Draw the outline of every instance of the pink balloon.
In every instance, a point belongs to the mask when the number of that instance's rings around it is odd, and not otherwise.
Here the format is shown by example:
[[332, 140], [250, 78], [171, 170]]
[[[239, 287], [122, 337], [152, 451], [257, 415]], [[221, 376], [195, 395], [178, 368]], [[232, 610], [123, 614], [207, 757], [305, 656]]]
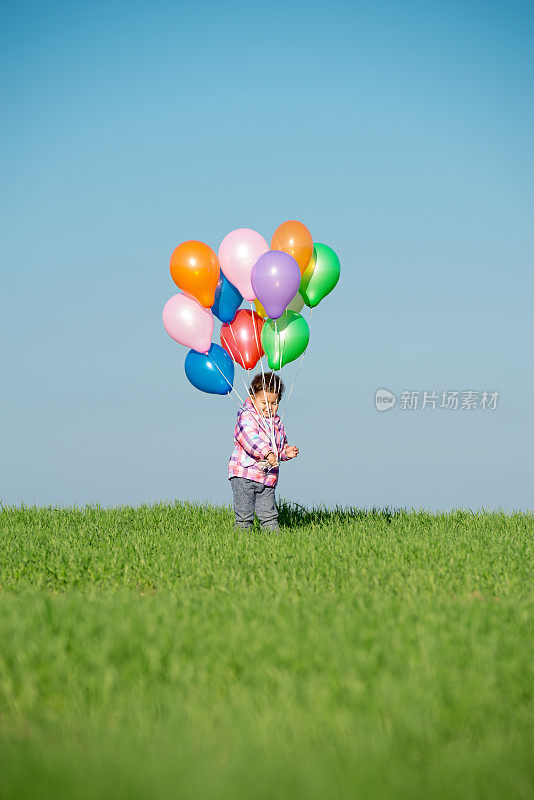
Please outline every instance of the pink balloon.
[[203, 307], [191, 296], [184, 294], [176, 294], [171, 297], [164, 306], [162, 317], [164, 328], [171, 338], [182, 345], [202, 353], [207, 353], [210, 349], [214, 323], [211, 310]]
[[225, 276], [238, 290], [246, 301], [253, 301], [255, 297], [251, 282], [251, 271], [258, 258], [270, 249], [263, 236], [255, 231], [247, 228], [243, 228], [232, 231], [225, 236], [219, 248], [218, 256], [221, 269]]

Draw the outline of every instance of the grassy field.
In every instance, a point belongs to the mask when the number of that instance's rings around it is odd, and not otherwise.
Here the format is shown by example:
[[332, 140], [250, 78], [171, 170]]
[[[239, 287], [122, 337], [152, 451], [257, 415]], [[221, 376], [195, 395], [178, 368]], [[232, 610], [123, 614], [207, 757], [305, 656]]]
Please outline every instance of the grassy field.
[[285, 505], [281, 535], [235, 533], [229, 509], [176, 504], [112, 509], [3, 509], [0, 513], [0, 797], [34, 799], [159, 798], [370, 798], [515, 800], [534, 797], [533, 610], [532, 573], [534, 515], [460, 512], [438, 515], [423, 512], [339, 511], [308, 513]]

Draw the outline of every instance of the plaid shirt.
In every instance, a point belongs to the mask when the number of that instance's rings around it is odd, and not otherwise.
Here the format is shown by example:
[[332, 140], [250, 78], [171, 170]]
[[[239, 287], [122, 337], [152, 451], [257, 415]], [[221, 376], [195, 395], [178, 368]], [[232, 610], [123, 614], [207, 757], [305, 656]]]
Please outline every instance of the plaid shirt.
[[[243, 477], [270, 486], [275, 486], [278, 480], [279, 466], [271, 467], [265, 459], [270, 452], [275, 452], [267, 431], [269, 427], [269, 418], [263, 418], [263, 425], [259, 420], [259, 414], [248, 397], [244, 404], [239, 410], [234, 435], [235, 446], [229, 461], [228, 478], [237, 477]], [[276, 446], [279, 460], [288, 460], [284, 454], [287, 443], [287, 438], [283, 424], [279, 416], [275, 415], [273, 421]]]

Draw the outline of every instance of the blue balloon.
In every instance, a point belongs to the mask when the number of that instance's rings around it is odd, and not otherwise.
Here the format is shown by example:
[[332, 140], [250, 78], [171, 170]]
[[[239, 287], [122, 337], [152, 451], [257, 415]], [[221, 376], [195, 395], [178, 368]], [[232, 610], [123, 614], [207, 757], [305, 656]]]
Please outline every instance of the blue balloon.
[[213, 314], [223, 323], [228, 323], [233, 321], [234, 317], [242, 302], [243, 297], [236, 287], [227, 279], [221, 270], [220, 275], [215, 294], [215, 301], [211, 309]]
[[234, 377], [234, 362], [226, 351], [220, 346], [213, 342], [207, 354], [203, 354], [191, 349], [188, 353], [185, 360], [185, 373], [191, 384], [203, 392], [222, 395], [228, 394], [232, 389]]

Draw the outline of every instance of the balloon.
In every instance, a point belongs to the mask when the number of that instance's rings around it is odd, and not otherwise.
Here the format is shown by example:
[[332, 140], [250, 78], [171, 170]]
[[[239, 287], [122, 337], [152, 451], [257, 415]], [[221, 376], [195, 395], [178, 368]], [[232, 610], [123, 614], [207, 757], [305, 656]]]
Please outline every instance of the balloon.
[[300, 312], [304, 306], [304, 301], [298, 290], [294, 297], [288, 305], [286, 309], [288, 311], [293, 311], [297, 313], [301, 313]]
[[213, 330], [213, 316], [211, 310], [203, 307], [193, 298], [184, 294], [176, 294], [169, 299], [165, 305], [162, 313], [163, 325], [169, 336], [177, 342], [202, 353], [207, 353], [210, 347]]
[[340, 277], [340, 262], [338, 256], [331, 248], [324, 244], [316, 243], [311, 261], [302, 276], [299, 291], [305, 302], [309, 307], [316, 307], [322, 299], [334, 289]]
[[[294, 297], [291, 301], [287, 306], [286, 310], [296, 311], [296, 313], [300, 313], [304, 305], [304, 301], [298, 290]], [[268, 317], [268, 316], [263, 306], [257, 298], [254, 302], [257, 314], [264, 319]]]
[[197, 353], [194, 349], [189, 351], [186, 357], [184, 366], [187, 379], [198, 389], [207, 393], [222, 395], [228, 394], [232, 389], [234, 377], [234, 365], [230, 357], [222, 347], [214, 343], [206, 354]]
[[264, 353], [261, 344], [261, 334], [263, 322], [260, 316], [250, 310], [242, 309], [237, 312], [234, 320], [230, 323], [222, 325], [220, 334], [221, 344], [237, 363], [245, 369], [252, 369]]
[[242, 228], [233, 231], [226, 235], [221, 243], [218, 253], [222, 271], [228, 279], [237, 289], [246, 301], [253, 301], [255, 297], [251, 282], [251, 272], [255, 263], [261, 255], [268, 251], [268, 244], [262, 235], [248, 228]]
[[269, 317], [275, 319], [281, 316], [287, 305], [293, 298], [299, 288], [301, 276], [297, 262], [293, 257], [283, 251], [271, 250], [263, 255], [256, 261], [251, 274], [252, 285], [257, 298], [262, 304]]
[[308, 265], [312, 256], [313, 250], [313, 240], [310, 232], [305, 225], [295, 220], [291, 220], [283, 223], [276, 229], [271, 241], [271, 249], [283, 251], [293, 256], [298, 263], [301, 275]]
[[222, 271], [221, 271], [215, 294], [215, 301], [212, 307], [212, 312], [221, 322], [226, 323], [232, 321], [243, 299], [241, 294], [236, 288], [226, 277]]
[[269, 368], [276, 370], [299, 357], [307, 347], [309, 340], [309, 328], [305, 318], [293, 311], [286, 311], [279, 320], [267, 319], [264, 323], [262, 331], [262, 345], [268, 359]]
[[268, 316], [263, 306], [257, 298], [254, 300], [254, 304], [256, 311], [257, 314], [264, 319], [268, 317]]
[[199, 241], [191, 240], [182, 243], [176, 247], [171, 256], [170, 263], [170, 271], [173, 280], [180, 289], [197, 299], [202, 306], [209, 308], [214, 304], [215, 292], [220, 273], [219, 263], [215, 252], [207, 245]]

